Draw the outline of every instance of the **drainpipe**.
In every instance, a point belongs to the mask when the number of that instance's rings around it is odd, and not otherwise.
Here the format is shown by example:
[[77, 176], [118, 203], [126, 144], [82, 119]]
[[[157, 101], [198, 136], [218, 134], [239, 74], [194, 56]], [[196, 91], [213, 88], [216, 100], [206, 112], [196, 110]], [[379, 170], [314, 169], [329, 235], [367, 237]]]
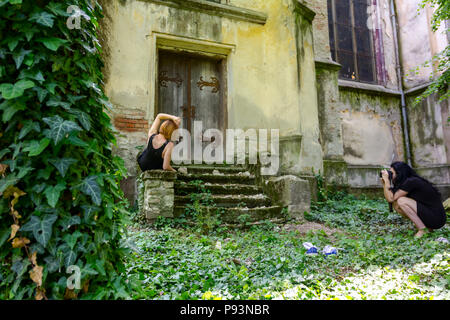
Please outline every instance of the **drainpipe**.
[[394, 0], [390, 0], [391, 19], [393, 30], [394, 46], [396, 58], [396, 67], [398, 83], [398, 87], [401, 94], [401, 106], [403, 125], [403, 129], [406, 151], [407, 162], [409, 166], [412, 166], [411, 154], [410, 139], [408, 128], [408, 121], [406, 105], [405, 96], [402, 79], [401, 61], [400, 56], [398, 36], [398, 32], [397, 17], [396, 17]]

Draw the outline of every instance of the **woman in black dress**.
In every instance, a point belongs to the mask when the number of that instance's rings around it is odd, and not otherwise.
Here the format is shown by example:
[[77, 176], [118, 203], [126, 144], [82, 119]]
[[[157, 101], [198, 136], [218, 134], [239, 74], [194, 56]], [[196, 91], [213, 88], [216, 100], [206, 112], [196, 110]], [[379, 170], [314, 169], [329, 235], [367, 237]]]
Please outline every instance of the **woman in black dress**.
[[414, 237], [419, 238], [429, 230], [438, 229], [445, 225], [446, 221], [446, 214], [439, 191], [428, 181], [418, 175], [410, 166], [403, 162], [393, 162], [390, 169], [393, 175], [393, 186], [390, 185], [388, 171], [382, 170], [382, 180], [384, 187], [384, 194], [387, 201], [393, 204], [394, 209], [403, 216], [413, 222], [418, 230]]
[[[182, 120], [178, 117], [166, 114], [160, 113], [155, 119], [148, 133], [147, 147], [138, 158], [138, 163], [142, 171], [151, 170], [161, 170], [176, 171], [170, 166], [172, 152], [174, 145], [172, 141], [170, 141], [172, 134], [179, 126]], [[160, 121], [164, 121], [162, 125]]]

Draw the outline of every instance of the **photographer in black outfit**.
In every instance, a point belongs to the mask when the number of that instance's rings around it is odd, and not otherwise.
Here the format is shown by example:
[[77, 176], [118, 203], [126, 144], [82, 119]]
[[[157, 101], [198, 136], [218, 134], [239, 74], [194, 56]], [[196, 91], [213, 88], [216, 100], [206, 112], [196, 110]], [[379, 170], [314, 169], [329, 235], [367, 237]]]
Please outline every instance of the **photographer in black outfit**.
[[[414, 237], [419, 238], [429, 230], [438, 229], [445, 225], [446, 221], [446, 214], [444, 209], [439, 191], [428, 181], [418, 175], [410, 166], [403, 162], [395, 162], [391, 164], [390, 173], [386, 170], [381, 171], [381, 177], [384, 189], [384, 195], [387, 201], [393, 204], [394, 209], [403, 216], [413, 222], [418, 230]], [[392, 186], [389, 178], [392, 174]]]

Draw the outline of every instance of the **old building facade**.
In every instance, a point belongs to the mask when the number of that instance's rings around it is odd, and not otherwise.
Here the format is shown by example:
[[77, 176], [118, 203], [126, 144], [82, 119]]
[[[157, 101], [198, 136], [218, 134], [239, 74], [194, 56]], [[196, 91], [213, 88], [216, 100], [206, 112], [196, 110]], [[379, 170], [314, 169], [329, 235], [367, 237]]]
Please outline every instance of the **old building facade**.
[[117, 154], [124, 158], [130, 176], [121, 185], [132, 204], [136, 199], [136, 155], [145, 144], [149, 126], [158, 112], [177, 114], [183, 118], [183, 128], [192, 129], [193, 121], [201, 120], [205, 128], [279, 129], [281, 162], [278, 174], [310, 177], [313, 172], [322, 172], [328, 181], [359, 190], [379, 189], [378, 169], [394, 160], [409, 160], [418, 171], [445, 190], [450, 183], [450, 129], [448, 123], [448, 101], [438, 102], [438, 97], [432, 96], [413, 109], [412, 102], [426, 87], [434, 66], [423, 67], [416, 73], [407, 72], [429, 59], [448, 44], [447, 36], [442, 32], [432, 33], [430, 25], [431, 8], [426, 8], [417, 15], [419, 0], [213, 0], [103, 0], [102, 4], [105, 14], [101, 30], [105, 69], [105, 89], [114, 107], [113, 122], [117, 132]]

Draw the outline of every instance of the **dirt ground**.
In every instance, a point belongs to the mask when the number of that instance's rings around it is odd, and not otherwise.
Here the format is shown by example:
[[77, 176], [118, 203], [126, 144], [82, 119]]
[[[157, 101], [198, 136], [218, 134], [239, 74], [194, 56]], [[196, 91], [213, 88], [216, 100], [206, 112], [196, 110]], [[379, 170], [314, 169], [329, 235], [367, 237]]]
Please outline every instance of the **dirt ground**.
[[306, 235], [309, 231], [316, 232], [322, 230], [331, 240], [335, 240], [336, 239], [333, 235], [337, 233], [344, 233], [344, 232], [338, 229], [330, 228], [322, 224], [314, 222], [310, 222], [306, 221], [305, 222], [296, 224], [285, 224], [282, 228], [282, 230], [289, 231], [297, 231], [302, 235]]

